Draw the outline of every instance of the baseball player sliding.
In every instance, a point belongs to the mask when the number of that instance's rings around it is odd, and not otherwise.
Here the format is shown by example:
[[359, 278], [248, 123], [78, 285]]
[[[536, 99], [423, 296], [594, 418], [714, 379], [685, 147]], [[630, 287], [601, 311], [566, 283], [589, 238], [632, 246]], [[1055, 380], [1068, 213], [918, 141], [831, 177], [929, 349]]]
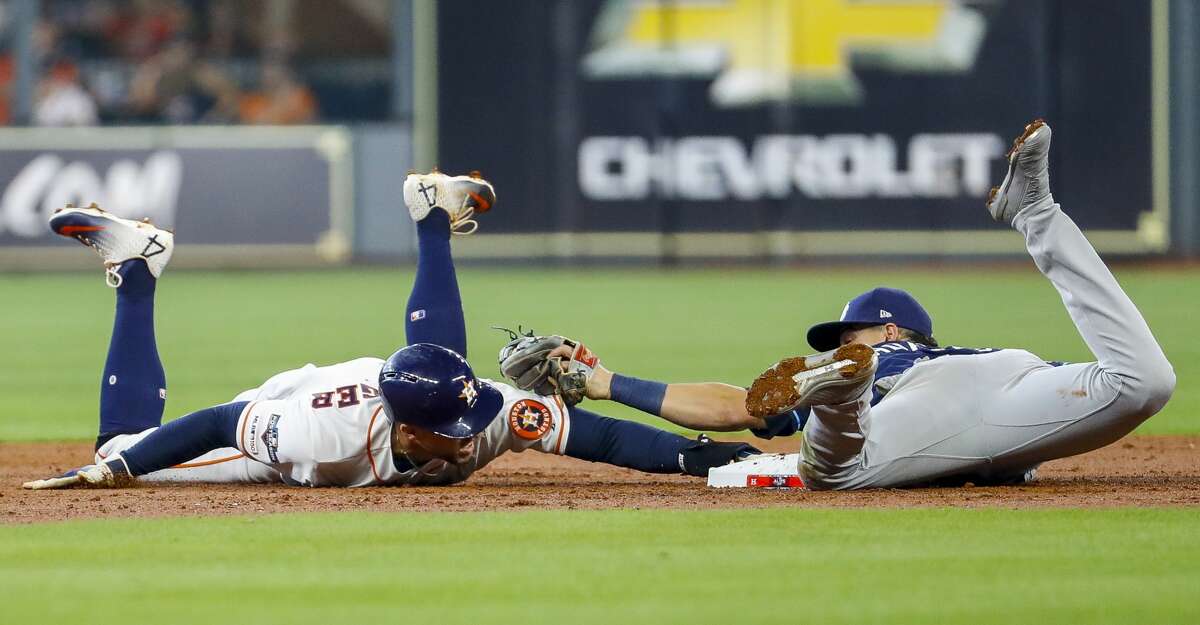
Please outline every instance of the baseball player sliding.
[[[174, 248], [174, 235], [151, 224], [121, 219], [96, 207], [60, 209], [50, 220], [51, 229], [94, 248], [104, 260], [107, 283], [116, 289], [117, 311], [102, 383], [95, 463], [53, 478], [24, 483], [26, 489], [122, 486], [136, 481], [275, 482], [306, 486], [439, 485], [460, 482], [504, 452], [530, 449], [659, 473], [707, 474], [709, 468], [758, 451], [743, 443], [718, 443], [704, 437], [694, 441], [641, 424], [608, 418], [564, 403], [557, 395], [532, 393], [475, 376], [465, 357], [467, 345], [462, 306], [450, 249], [451, 234], [471, 234], [478, 226], [472, 215], [490, 210], [496, 199], [492, 185], [475, 175], [452, 177], [437, 172], [407, 177], [404, 187], [405, 202], [418, 227], [419, 253], [417, 272], [405, 315], [408, 344], [385, 360], [368, 357], [328, 366], [308, 366], [276, 375], [257, 388], [240, 393], [233, 401], [194, 412], [160, 427], [166, 396], [165, 374], [157, 352], [153, 322], [155, 289]], [[509, 362], [509, 369], [538, 365], [518, 356]]]
[[[812, 489], [845, 489], [964, 483], [995, 484], [1028, 482], [1041, 462], [1094, 450], [1118, 440], [1165, 406], [1175, 387], [1175, 373], [1145, 321], [1073, 221], [1065, 215], [1050, 193], [1048, 170], [1051, 127], [1039, 120], [1029, 124], [1010, 149], [1007, 175], [987, 200], [990, 214], [1020, 231], [1038, 268], [1057, 289], [1074, 324], [1097, 362], [1070, 364], [1048, 362], [1022, 349], [977, 349], [937, 346], [930, 316], [911, 294], [881, 287], [853, 298], [837, 321], [814, 325], [807, 334], [810, 345], [823, 353], [780, 361], [757, 378], [748, 390], [721, 384], [665, 384], [617, 375], [597, 364], [582, 383], [588, 398], [616, 400], [692, 428], [710, 430], [757, 428], [767, 436], [804, 429], [800, 454], [788, 456], [791, 471]], [[753, 458], [716, 472], [765, 473], [780, 466], [780, 456]], [[556, 358], [571, 353], [558, 347]]]

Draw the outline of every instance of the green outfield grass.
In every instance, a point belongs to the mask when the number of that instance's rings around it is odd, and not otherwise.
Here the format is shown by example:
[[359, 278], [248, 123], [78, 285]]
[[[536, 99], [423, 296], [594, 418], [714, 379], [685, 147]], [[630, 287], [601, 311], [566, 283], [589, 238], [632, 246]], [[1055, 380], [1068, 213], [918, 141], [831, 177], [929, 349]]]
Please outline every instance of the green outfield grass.
[[[74, 522], [0, 527], [0, 623], [162, 622], [345, 623], [776, 623], [1183, 623], [1200, 621], [1195, 595], [1200, 569], [1200, 529], [1193, 509], [1044, 510], [773, 510], [704, 511], [535, 511], [519, 513], [294, 515]], [[810, 323], [835, 317], [847, 298], [873, 285], [888, 284], [911, 289], [932, 309], [939, 339], [959, 344], [1028, 347], [1048, 358], [1082, 360], [1089, 358], [1054, 292], [1032, 267], [1006, 270], [774, 271], [535, 271], [461, 268], [473, 362], [482, 375], [496, 376], [494, 353], [506, 338], [487, 326], [521, 324], [586, 339], [612, 367], [635, 375], [674, 380], [719, 380], [744, 384], [778, 357], [805, 352], [803, 333]], [[403, 343], [404, 304], [412, 277], [410, 270], [352, 269], [316, 272], [171, 272], [159, 287], [159, 342], [169, 379], [168, 418], [227, 399], [283, 369], [371, 354], [384, 356]], [[0, 378], [0, 441], [82, 439], [94, 437], [96, 397], [111, 323], [113, 295], [94, 274], [0, 276], [8, 364]], [[1142, 433], [1200, 432], [1200, 397], [1193, 373], [1200, 370], [1200, 344], [1192, 339], [1191, 319], [1200, 286], [1188, 271], [1126, 270], [1117, 274], [1147, 316], [1180, 375], [1176, 398]], [[609, 413], [632, 417], [634, 412], [605, 405]]]
[[[460, 269], [471, 347], [470, 359], [482, 376], [497, 376], [494, 354], [506, 338], [488, 326], [523, 324], [543, 333], [564, 333], [585, 340], [615, 369], [644, 377], [680, 381], [718, 380], [744, 385], [777, 358], [809, 351], [802, 337], [810, 323], [836, 318], [848, 297], [882, 283], [912, 290], [934, 314], [936, 335], [946, 344], [1027, 348], [1049, 359], [1080, 361], [1091, 359], [1052, 288], [1032, 266], [1009, 269], [829, 270], [499, 270], [470, 266]], [[169, 272], [158, 288], [158, 341], [168, 376], [167, 419], [226, 400], [277, 372], [309, 363], [330, 363], [365, 355], [385, 356], [404, 343], [404, 307], [413, 276], [410, 269], [357, 268], [315, 272]], [[112, 321], [113, 295], [98, 270], [92, 274], [0, 275], [8, 363], [0, 380], [0, 441], [89, 438], [95, 435], [98, 388]], [[1132, 269], [1116, 273], [1141, 308], [1176, 368], [1180, 385], [1169, 407], [1138, 430], [1143, 433], [1200, 433], [1200, 343], [1194, 339], [1195, 307], [1200, 298], [1196, 271]], [[635, 412], [605, 403], [599, 408], [617, 416], [636, 417]]]
[[76, 522], [0, 528], [0, 577], [6, 622], [19, 623], [261, 623], [623, 623], [997, 623], [1190, 623], [1200, 619], [1195, 593], [1200, 571], [1200, 553], [1194, 511], [1156, 509], [1069, 511], [954, 510], [773, 510], [729, 511], [546, 511], [469, 514], [354, 514]]

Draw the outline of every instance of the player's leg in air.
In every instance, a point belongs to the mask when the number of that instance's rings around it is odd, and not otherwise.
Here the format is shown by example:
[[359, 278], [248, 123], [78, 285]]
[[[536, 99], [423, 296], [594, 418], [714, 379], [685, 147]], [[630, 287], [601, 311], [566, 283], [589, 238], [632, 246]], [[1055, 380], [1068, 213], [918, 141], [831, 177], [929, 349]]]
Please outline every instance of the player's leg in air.
[[[478, 228], [473, 216], [491, 209], [496, 197], [492, 186], [477, 175], [452, 177], [438, 172], [427, 174], [410, 174], [405, 182], [404, 195], [411, 216], [416, 222], [419, 248], [417, 270], [406, 313], [406, 336], [409, 344], [433, 343], [467, 356], [467, 345], [463, 310], [450, 245], [452, 234], [470, 235]], [[703, 477], [710, 466], [717, 466], [758, 451], [743, 443], [717, 443], [705, 437], [694, 440], [639, 423], [603, 416], [573, 405], [569, 409], [570, 427], [564, 454], [580, 459], [611, 464], [653, 473], [677, 473], [682, 471]]]
[[[1036, 265], [1056, 288], [1075, 326], [1097, 362], [1040, 369], [1013, 387], [999, 392], [1002, 402], [995, 418], [1002, 425], [1030, 431], [1016, 436], [1000, 437], [995, 462], [1019, 467], [1094, 450], [1122, 438], [1165, 406], [1176, 387], [1176, 374], [1142, 315], [1073, 221], [1061, 209], [1050, 194], [1048, 168], [1051, 128], [1040, 121], [1032, 123], [1015, 144], [1009, 171], [1001, 187], [994, 190], [987, 207], [996, 220], [1008, 223], [1025, 237], [1027, 248]], [[1064, 399], [1059, 389], [1071, 388]], [[1070, 405], [1066, 411], [1057, 409], [1062, 404]]]
[[[96, 464], [36, 484], [38, 488], [56, 488], [73, 483], [108, 485], [124, 483], [132, 475], [148, 474], [154, 469], [175, 466], [175, 459], [197, 459], [204, 463], [194, 471], [176, 471], [177, 475], [163, 476], [168, 479], [268, 481], [268, 472], [252, 467], [249, 461], [231, 463], [203, 456], [206, 452], [236, 445], [233, 434], [244, 401], [204, 409], [160, 428], [166, 397], [165, 373], [157, 351], [154, 324], [154, 306], [157, 283], [173, 252], [174, 235], [149, 223], [122, 219], [93, 205], [88, 208], [68, 207], [54, 213], [49, 226], [59, 235], [71, 237], [92, 248], [103, 258], [107, 284], [116, 290], [116, 310], [113, 329], [101, 383]], [[108, 450], [152, 437], [151, 444], [134, 446], [106, 461]], [[226, 460], [240, 460], [241, 454], [229, 449]]]
[[99, 413], [99, 434], [95, 445], [97, 449], [114, 436], [137, 433], [160, 425], [165, 405], [166, 385], [165, 373], [157, 349], [154, 322], [154, 310], [157, 282], [173, 252], [173, 234], [149, 223], [121, 219], [92, 205], [91, 209], [69, 207], [56, 211], [49, 224], [56, 234], [73, 237], [96, 250], [104, 258], [106, 283], [116, 291], [116, 307], [112, 332], [101, 382]]
[[[988, 354], [938, 358], [911, 368], [876, 406], [870, 407], [875, 360], [824, 354], [830, 365], [847, 362], [854, 371], [846, 378], [817, 371], [814, 376], [826, 389], [798, 387], [801, 403], [813, 406], [800, 458], [800, 473], [811, 488], [887, 487], [920, 484], [965, 474], [1018, 479], [1045, 461], [1091, 451], [1120, 439], [1162, 408], [1173, 393], [1176, 375], [1145, 321], [1073, 221], [1066, 216], [1050, 194], [1048, 172], [1051, 128], [1039, 120], [1029, 126], [1011, 150], [1008, 175], [988, 200], [988, 208], [995, 219], [1008, 223], [1025, 237], [1029, 254], [1060, 294], [1067, 311], [1097, 362], [1052, 366], [1026, 351], [1007, 349]], [[769, 370], [756, 384], [773, 379]]]

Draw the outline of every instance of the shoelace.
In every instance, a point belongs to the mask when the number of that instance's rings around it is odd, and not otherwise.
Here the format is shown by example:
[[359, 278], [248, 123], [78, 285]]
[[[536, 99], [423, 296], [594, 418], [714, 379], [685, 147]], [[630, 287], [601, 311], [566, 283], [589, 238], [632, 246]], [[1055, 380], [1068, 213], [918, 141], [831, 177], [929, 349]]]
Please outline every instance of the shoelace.
[[119, 288], [123, 282], [123, 277], [118, 272], [119, 264], [105, 263], [105, 280], [107, 285], [112, 288]]
[[458, 215], [453, 218], [451, 222], [451, 234], [465, 236], [474, 233], [478, 228], [478, 223], [474, 220], [469, 218], [475, 213], [474, 208], [468, 205], [468, 200], [464, 197], [463, 206], [460, 210]]

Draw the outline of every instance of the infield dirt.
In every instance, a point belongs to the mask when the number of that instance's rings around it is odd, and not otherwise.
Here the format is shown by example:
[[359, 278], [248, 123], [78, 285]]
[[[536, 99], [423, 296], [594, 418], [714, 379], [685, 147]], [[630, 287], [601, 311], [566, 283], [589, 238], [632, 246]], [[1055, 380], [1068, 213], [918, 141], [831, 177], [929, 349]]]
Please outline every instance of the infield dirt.
[[[832, 507], [992, 507], [1015, 508], [1048, 507], [1197, 506], [1200, 502], [1200, 436], [1137, 436], [1085, 455], [1044, 464], [1036, 481], [1025, 486], [871, 490], [852, 492], [814, 492], [802, 490], [709, 489], [700, 478], [649, 474], [533, 452], [505, 455], [463, 484], [450, 487], [303, 488], [279, 485], [151, 484], [115, 490], [24, 491], [21, 482], [53, 475], [89, 461], [92, 447], [87, 443], [0, 443], [0, 523], [30, 523], [81, 518], [251, 514], [363, 510], [380, 511], [469, 511], [532, 508], [665, 508]], [[794, 452], [797, 440], [756, 441], [764, 451]]]

